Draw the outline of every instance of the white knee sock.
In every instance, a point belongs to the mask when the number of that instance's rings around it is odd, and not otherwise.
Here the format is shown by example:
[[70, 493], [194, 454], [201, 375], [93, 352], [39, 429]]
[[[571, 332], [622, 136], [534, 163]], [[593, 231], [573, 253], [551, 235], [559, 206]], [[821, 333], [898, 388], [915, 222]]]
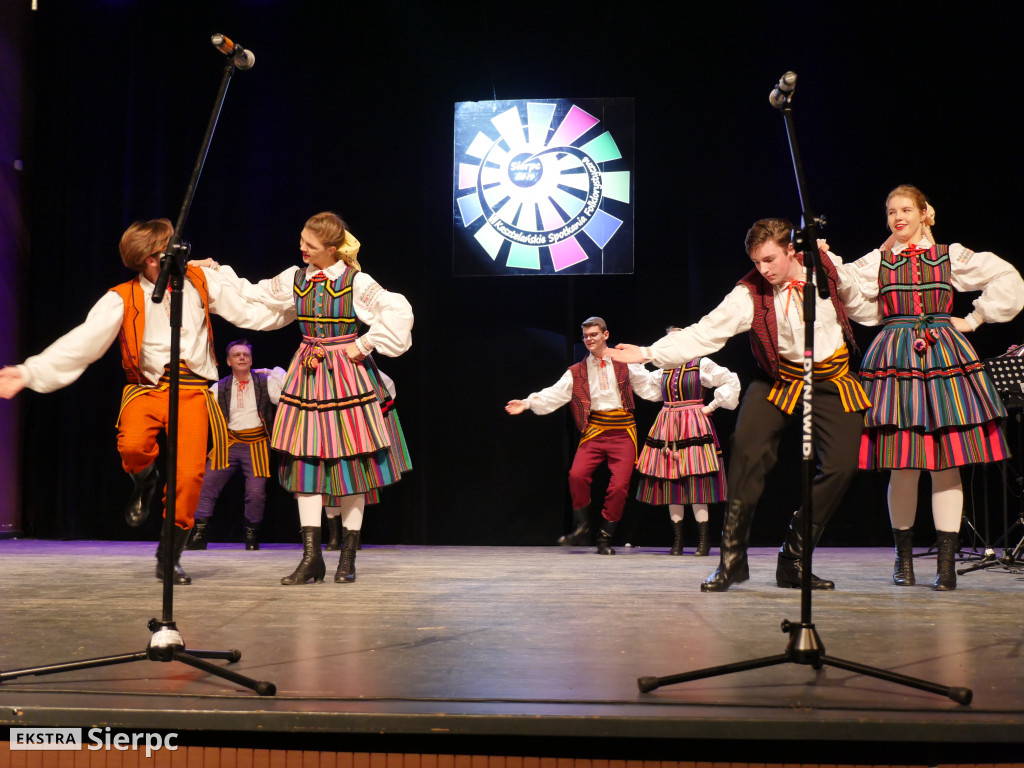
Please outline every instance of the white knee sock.
[[673, 523], [681, 522], [684, 518], [685, 507], [683, 505], [675, 504], [668, 504], [670, 518]]
[[300, 527], [314, 527], [319, 528], [321, 525], [321, 515], [323, 504], [323, 497], [319, 494], [296, 494], [298, 506], [300, 523]]
[[693, 504], [692, 507], [695, 518], [697, 522], [707, 522], [709, 518], [708, 508], [708, 504]]
[[959, 467], [931, 473], [932, 489], [932, 510], [935, 529], [939, 531], [950, 532], [959, 532], [963, 510], [963, 491]]
[[342, 505], [334, 509], [340, 510], [343, 526], [346, 530], [353, 531], [360, 531], [363, 519], [363, 515], [365, 504], [365, 494], [360, 494], [343, 497]]
[[918, 482], [920, 474], [920, 470], [892, 470], [890, 477], [890, 481], [887, 494], [889, 511], [892, 528], [899, 530], [907, 530], [913, 527], [916, 515]]

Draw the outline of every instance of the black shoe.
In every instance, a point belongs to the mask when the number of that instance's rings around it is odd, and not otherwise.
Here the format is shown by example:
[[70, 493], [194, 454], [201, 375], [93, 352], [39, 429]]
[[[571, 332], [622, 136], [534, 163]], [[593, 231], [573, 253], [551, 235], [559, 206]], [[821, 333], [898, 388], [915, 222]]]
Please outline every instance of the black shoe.
[[207, 550], [208, 546], [207, 530], [208, 522], [201, 522], [197, 520], [194, 525], [191, 537], [186, 545], [186, 549], [191, 551], [200, 550]]
[[[803, 571], [801, 559], [804, 547], [803, 534], [803, 519], [797, 514], [792, 517], [786, 538], [778, 553], [776, 577], [777, 586], [784, 588], [801, 588]], [[833, 581], [819, 578], [812, 573], [810, 579], [810, 587], [815, 590], [834, 590], [836, 585]], [[811, 524], [811, 545], [812, 552], [822, 533], [823, 527]]]
[[245, 544], [245, 549], [248, 551], [258, 551], [260, 548], [258, 537], [259, 526], [255, 524], [246, 523], [244, 528]]
[[303, 556], [299, 564], [293, 573], [281, 579], [281, 585], [287, 585], [304, 584], [311, 580], [315, 582], [323, 582], [326, 572], [326, 568], [321, 551], [321, 528], [317, 526], [301, 527], [301, 532], [303, 547]]
[[721, 592], [727, 590], [734, 584], [749, 580], [749, 568], [747, 555], [754, 505], [731, 499], [727, 507], [721, 541], [719, 566], [700, 586], [702, 592]]
[[703, 581], [700, 588], [702, 592], [720, 592], [727, 591], [731, 585], [749, 581], [749, 567], [746, 549], [734, 552], [726, 550], [723, 546], [719, 567]]
[[342, 539], [343, 543], [337, 569], [334, 578], [335, 583], [353, 583], [356, 579], [355, 561], [360, 531], [353, 531], [342, 528]]
[[154, 463], [136, 473], [129, 473], [134, 483], [134, 488], [124, 511], [126, 523], [132, 527], [140, 527], [148, 518], [153, 498], [160, 481], [160, 476]]
[[893, 582], [899, 586], [914, 586], [916, 582], [913, 565], [913, 529], [902, 530], [892, 529], [894, 537], [896, 559], [894, 563]]
[[[186, 585], [191, 584], [191, 579], [180, 565], [180, 556], [191, 531], [174, 526], [172, 546], [173, 552], [173, 560], [171, 564], [173, 569], [172, 582], [177, 585]], [[156, 553], [157, 564], [155, 574], [157, 579], [163, 581], [168, 558], [164, 556], [164, 544], [161, 537]]]
[[560, 537], [556, 542], [562, 546], [589, 546], [592, 542], [591, 531], [589, 517], [589, 506], [577, 509], [573, 509], [573, 518], [575, 527], [573, 531]]
[[338, 551], [341, 547], [340, 535], [341, 527], [341, 520], [340, 516], [331, 517], [327, 516], [327, 525], [329, 538], [325, 548], [328, 551]]
[[618, 523], [604, 519], [602, 527], [598, 534], [597, 541], [597, 554], [604, 555], [616, 555], [615, 551], [611, 546], [611, 540]]
[[681, 556], [683, 553], [683, 520], [678, 521], [672, 521], [674, 540], [671, 548], [669, 554], [673, 556]]
[[709, 529], [709, 525], [708, 521], [698, 522], [698, 543], [694, 555], [699, 557], [708, 556], [710, 548]]
[[955, 557], [959, 547], [959, 532], [937, 531], [937, 574], [932, 586], [933, 591], [951, 591], [956, 589], [957, 578], [955, 568]]

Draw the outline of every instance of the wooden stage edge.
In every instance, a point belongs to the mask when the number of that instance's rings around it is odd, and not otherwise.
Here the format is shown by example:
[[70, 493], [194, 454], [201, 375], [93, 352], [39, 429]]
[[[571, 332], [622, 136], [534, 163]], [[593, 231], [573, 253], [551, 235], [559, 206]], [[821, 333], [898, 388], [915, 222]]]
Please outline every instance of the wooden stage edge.
[[[800, 620], [800, 594], [774, 585], [775, 551], [751, 549], [751, 580], [723, 594], [702, 594], [698, 587], [718, 558], [670, 557], [664, 548], [620, 549], [617, 557], [601, 557], [584, 548], [518, 547], [367, 546], [358, 554], [356, 584], [333, 584], [334, 552], [329, 557], [327, 583], [292, 587], [277, 583], [298, 561], [297, 545], [268, 545], [256, 553], [225, 543], [181, 558], [195, 583], [173, 591], [172, 615], [188, 647], [241, 650], [237, 663], [213, 662], [277, 687], [276, 696], [259, 696], [238, 685], [179, 662], [141, 661], [1, 679], [0, 727], [110, 728], [115, 732], [175, 732], [182, 747], [169, 767], [244, 768], [240, 754], [255, 768], [424, 768], [410, 756], [459, 756], [458, 768], [532, 768], [512, 759], [557, 759], [563, 768], [642, 768], [642, 760], [659, 764], [850, 765], [1020, 764], [1024, 755], [1024, 580], [1018, 568], [993, 568], [961, 575], [957, 591], [941, 594], [928, 589], [936, 563], [927, 553], [916, 561], [919, 585], [902, 589], [891, 584], [892, 550], [877, 548], [823, 548], [815, 557], [815, 572], [838, 582], [836, 592], [814, 594], [812, 619], [826, 649], [825, 659], [838, 658], [946, 686], [971, 688], [971, 704], [828, 665], [820, 670], [792, 662], [639, 691], [637, 677], [674, 674], [785, 653], [787, 639], [780, 622]], [[149, 618], [163, 615], [162, 586], [153, 576], [153, 543], [47, 540], [0, 540], [0, 673], [145, 651]], [[0, 746], [0, 768], [107, 768], [99, 752], [42, 764], [23, 761], [72, 754], [11, 751]]]

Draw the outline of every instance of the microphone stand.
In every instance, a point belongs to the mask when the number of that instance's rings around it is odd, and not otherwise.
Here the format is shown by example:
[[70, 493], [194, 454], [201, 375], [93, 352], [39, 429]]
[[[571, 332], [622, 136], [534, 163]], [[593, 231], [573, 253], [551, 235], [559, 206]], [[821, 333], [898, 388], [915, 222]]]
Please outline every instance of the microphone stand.
[[228, 669], [210, 663], [204, 659], [217, 659], [235, 662], [242, 658], [239, 650], [199, 650], [186, 647], [173, 619], [174, 559], [174, 536], [176, 501], [178, 422], [180, 379], [179, 370], [183, 288], [190, 246], [181, 236], [235, 67], [235, 58], [229, 56], [203, 141], [168, 248], [161, 256], [161, 272], [155, 284], [152, 301], [159, 304], [169, 283], [171, 291], [170, 314], [171, 340], [170, 352], [168, 421], [165, 459], [167, 470], [166, 507], [161, 532], [161, 547], [164, 554], [162, 615], [160, 619], [150, 618], [147, 627], [153, 633], [147, 648], [143, 651], [38, 667], [18, 669], [0, 673], [0, 682], [24, 676], [37, 676], [146, 660], [165, 662], [179, 661], [252, 690], [261, 695], [276, 695], [276, 686], [271, 682], [255, 680]]
[[772, 95], [771, 103], [783, 113], [802, 210], [802, 229], [794, 231], [794, 248], [804, 253], [805, 283], [804, 298], [805, 348], [803, 366], [801, 466], [802, 472], [802, 535], [804, 543], [801, 555], [801, 619], [797, 622], [782, 620], [781, 629], [790, 636], [785, 653], [662, 677], [640, 677], [637, 684], [641, 692], [649, 692], [662, 686], [789, 663], [809, 665], [816, 671], [827, 665], [945, 696], [960, 704], [969, 704], [973, 696], [971, 689], [963, 687], [947, 687], [928, 681], [826, 655], [824, 646], [812, 620], [812, 529], [813, 505], [812, 484], [816, 469], [813, 441], [814, 420], [813, 403], [814, 328], [816, 312], [815, 289], [822, 299], [829, 298], [829, 288], [817, 243], [820, 227], [825, 222], [813, 213], [809, 205], [793, 120], [791, 98], [796, 79], [795, 73], [787, 72]]

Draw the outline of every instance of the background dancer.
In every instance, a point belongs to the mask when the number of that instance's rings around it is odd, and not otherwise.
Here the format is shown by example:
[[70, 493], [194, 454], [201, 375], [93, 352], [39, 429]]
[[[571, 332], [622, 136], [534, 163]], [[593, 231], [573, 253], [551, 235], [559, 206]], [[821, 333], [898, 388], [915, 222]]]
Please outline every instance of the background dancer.
[[269, 429], [272, 425], [286, 372], [280, 367], [252, 370], [252, 345], [244, 339], [228, 343], [226, 355], [231, 374], [215, 383], [210, 389], [224, 416], [228, 429], [228, 466], [218, 469], [207, 467], [196, 511], [192, 536], [186, 548], [190, 550], [206, 550], [208, 543], [208, 525], [221, 492], [238, 470], [242, 471], [245, 482], [245, 550], [259, 550], [259, 531], [266, 504], [266, 481], [270, 476], [269, 447]]
[[[691, 505], [698, 528], [698, 542], [694, 556], [707, 556], [710, 546], [708, 504], [726, 501], [727, 486], [719, 439], [709, 416], [719, 407], [735, 409], [739, 401], [740, 383], [737, 375], [706, 357], [689, 361], [680, 368], [653, 371], [649, 375], [659, 384], [664, 404], [653, 425], [638, 458], [637, 471], [640, 475], [636, 496], [639, 501], [654, 505], [668, 505], [674, 537], [669, 555], [683, 555], [683, 526], [685, 505]], [[704, 405], [705, 388], [714, 388], [711, 402]], [[681, 329], [669, 328], [670, 333]]]
[[548, 414], [569, 402], [581, 439], [568, 475], [575, 529], [557, 542], [565, 546], [582, 546], [590, 543], [591, 533], [589, 514], [593, 474], [601, 464], [607, 462], [611, 474], [602, 511], [603, 522], [597, 538], [597, 554], [614, 555], [610, 541], [622, 515], [637, 454], [637, 442], [634, 415], [634, 392], [647, 400], [661, 400], [660, 382], [652, 379], [642, 365], [629, 365], [613, 362], [608, 356], [607, 341], [609, 334], [605, 321], [599, 317], [590, 317], [582, 323], [583, 341], [589, 353], [584, 360], [570, 367], [555, 384], [520, 400], [510, 400], [504, 408], [509, 414], [518, 415], [529, 409], [538, 414]]

